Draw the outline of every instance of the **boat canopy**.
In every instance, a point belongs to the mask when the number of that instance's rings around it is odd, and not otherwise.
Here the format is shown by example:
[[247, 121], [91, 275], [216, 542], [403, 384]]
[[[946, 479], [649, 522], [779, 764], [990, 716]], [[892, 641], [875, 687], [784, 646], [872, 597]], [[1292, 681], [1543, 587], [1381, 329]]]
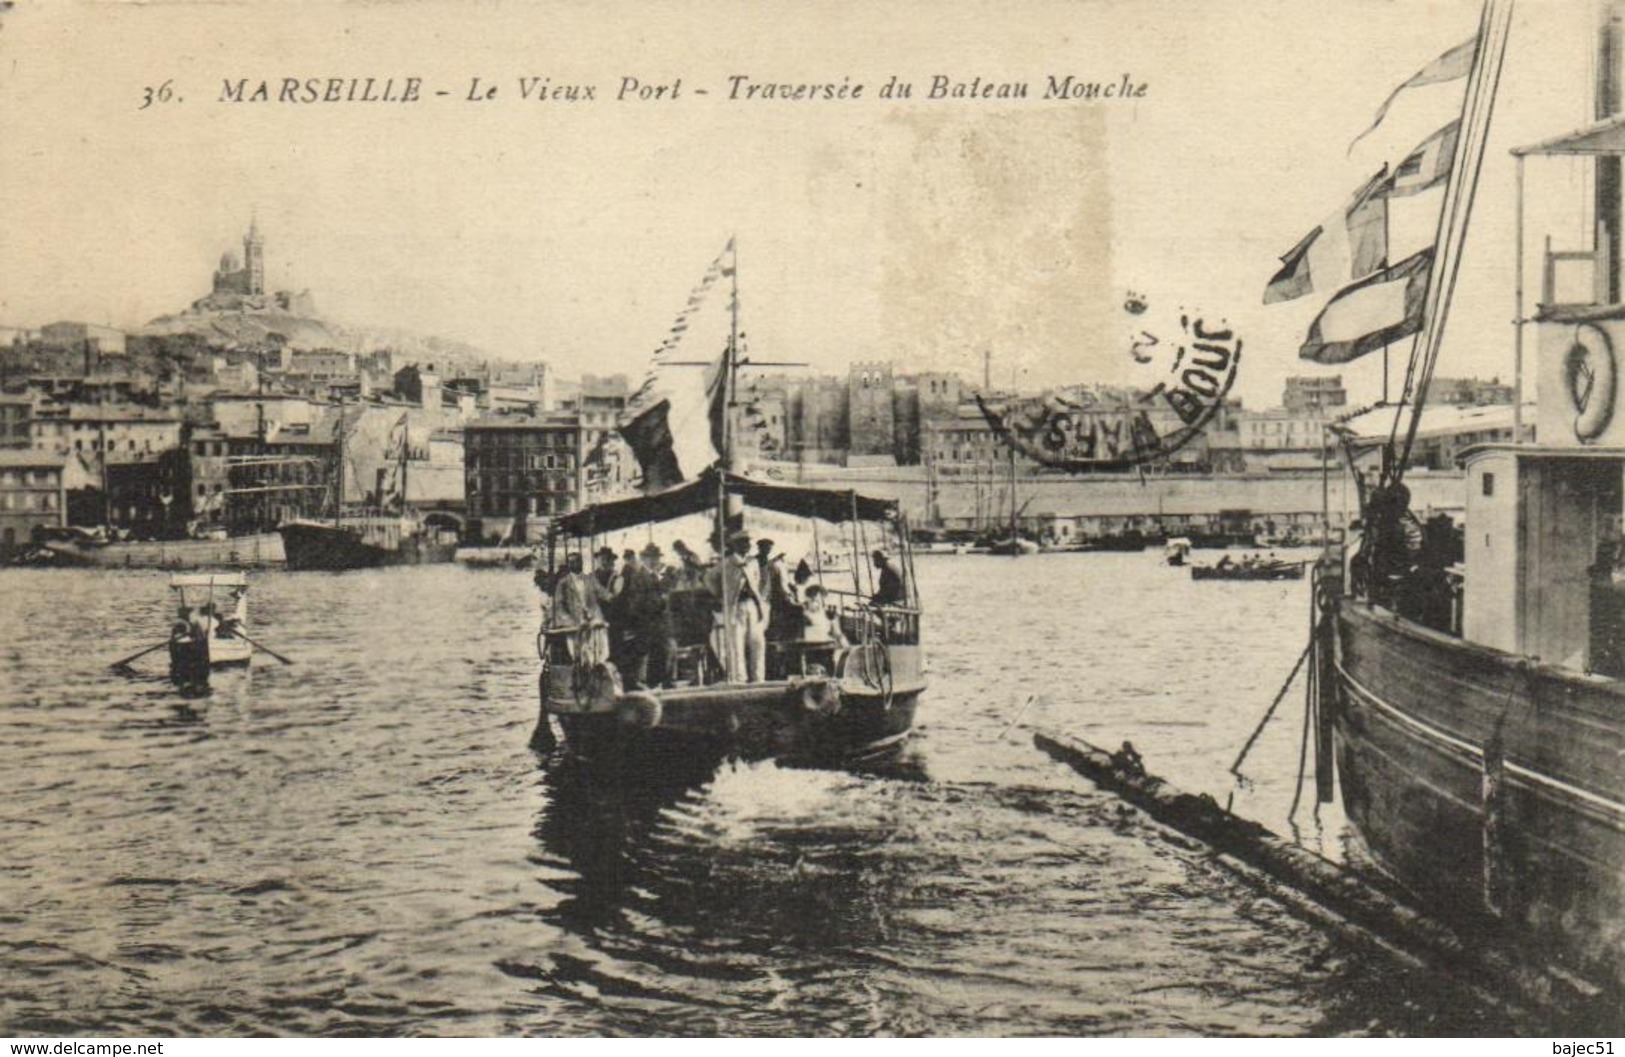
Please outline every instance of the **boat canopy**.
[[193, 587], [246, 587], [248, 583], [247, 574], [240, 572], [225, 573], [195, 574], [177, 574], [171, 576], [169, 586], [174, 589]]
[[1564, 135], [1527, 146], [1515, 148], [1512, 152], [1514, 156], [1549, 155], [1599, 155], [1610, 156], [1625, 155], [1625, 117], [1615, 116]]
[[622, 530], [642, 524], [664, 521], [713, 509], [718, 499], [719, 483], [724, 483], [728, 495], [741, 497], [748, 506], [790, 515], [836, 522], [894, 520], [899, 509], [895, 500], [863, 496], [851, 491], [839, 491], [772, 484], [738, 475], [711, 469], [689, 482], [658, 493], [591, 506], [557, 519], [555, 529], [566, 536], [585, 537]]

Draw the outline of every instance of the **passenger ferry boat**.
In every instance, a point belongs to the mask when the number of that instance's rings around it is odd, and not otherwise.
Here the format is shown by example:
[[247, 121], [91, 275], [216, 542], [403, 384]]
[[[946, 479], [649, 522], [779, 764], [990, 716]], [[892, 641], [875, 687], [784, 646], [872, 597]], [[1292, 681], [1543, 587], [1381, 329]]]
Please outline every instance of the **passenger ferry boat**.
[[[1521, 241], [1515, 271], [1520, 410], [1524, 329], [1533, 328], [1538, 358], [1537, 444], [1515, 426], [1515, 443], [1486, 445], [1465, 453], [1465, 533], [1435, 518], [1424, 525], [1410, 513], [1402, 478], [1418, 416], [1398, 420], [1380, 484], [1362, 501], [1365, 539], [1348, 567], [1346, 593], [1334, 589], [1342, 569], [1326, 565], [1320, 592], [1329, 677], [1323, 680], [1322, 714], [1329, 722], [1345, 812], [1379, 865], [1465, 934], [1496, 936], [1530, 958], [1614, 988], [1625, 986], [1625, 578], [1619, 563], [1625, 472], [1625, 415], [1619, 412], [1618, 358], [1625, 347], [1625, 306], [1620, 291], [1621, 158], [1625, 156], [1625, 118], [1618, 113], [1623, 5], [1607, 3], [1599, 34], [1597, 124], [1515, 151], [1521, 219], [1525, 159], [1563, 156], [1595, 159], [1595, 241], [1580, 251], [1545, 249], [1541, 301], [1531, 317], [1524, 312]], [[1511, 18], [1509, 2], [1490, 0], [1486, 8], [1444, 210], [1455, 222], [1441, 225], [1423, 329], [1416, 342], [1412, 409], [1424, 404], [1459, 258]], [[1564, 286], [1559, 274], [1577, 265], [1588, 272], [1583, 290]]]
[[[895, 502], [856, 494], [773, 483], [732, 470], [734, 377], [740, 365], [737, 309], [731, 312], [727, 344], [706, 388], [707, 420], [696, 425], [721, 441], [714, 464], [670, 487], [586, 508], [556, 520], [539, 582], [553, 586], [554, 610], [540, 631], [540, 714], [532, 745], [548, 750], [556, 744], [552, 723], [557, 723], [571, 752], [591, 760], [638, 760], [658, 770], [697, 760], [772, 758], [788, 764], [837, 766], [889, 753], [908, 737], [926, 679], [908, 528]], [[662, 576], [658, 622], [666, 656], [652, 665], [640, 660], [646, 686], [618, 646], [628, 622], [650, 619], [649, 612], [624, 612], [607, 622], [560, 615], [567, 591], [592, 591], [590, 558], [609, 542], [688, 554], [675, 543], [709, 536], [717, 556], [708, 568], [696, 558]], [[761, 579], [748, 589], [741, 582], [755, 556], [723, 553], [729, 544], [794, 534], [823, 560], [803, 563], [794, 608], [771, 596]], [[752, 659], [750, 636], [730, 630], [752, 620], [765, 621], [765, 656]], [[737, 305], [737, 274], [731, 241], [712, 273], [733, 277]], [[884, 551], [892, 569], [893, 594], [884, 598], [887, 576], [878, 569], [876, 550]], [[843, 555], [840, 569], [828, 558]]]

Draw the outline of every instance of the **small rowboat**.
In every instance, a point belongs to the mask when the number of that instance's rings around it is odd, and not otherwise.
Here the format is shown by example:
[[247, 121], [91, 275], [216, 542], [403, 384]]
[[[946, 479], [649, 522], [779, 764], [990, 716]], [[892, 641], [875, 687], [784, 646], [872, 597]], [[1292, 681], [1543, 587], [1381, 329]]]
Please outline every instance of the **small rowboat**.
[[1229, 565], [1194, 565], [1190, 567], [1192, 580], [1249, 580], [1272, 581], [1303, 579], [1305, 563], [1275, 561], [1252, 564], [1240, 563]]
[[172, 575], [169, 586], [176, 593], [178, 605], [168, 644], [172, 678], [179, 683], [206, 682], [211, 668], [250, 664], [254, 646], [247, 636], [247, 576], [241, 573]]

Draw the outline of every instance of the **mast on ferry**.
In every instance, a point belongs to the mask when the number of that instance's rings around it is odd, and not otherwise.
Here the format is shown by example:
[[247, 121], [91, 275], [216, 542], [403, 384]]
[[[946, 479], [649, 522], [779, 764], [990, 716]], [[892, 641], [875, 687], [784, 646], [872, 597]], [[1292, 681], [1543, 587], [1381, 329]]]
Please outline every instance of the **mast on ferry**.
[[[1413, 448], [1440, 349], [1476, 195], [1512, 17], [1513, 0], [1486, 0], [1477, 38], [1479, 42], [1464, 98], [1460, 140], [1452, 165], [1439, 218], [1434, 253], [1426, 290], [1423, 328], [1414, 342], [1400, 405], [1388, 443], [1382, 477], [1386, 486], [1401, 482]], [[1396, 447], [1406, 404], [1411, 409], [1402, 447]]]

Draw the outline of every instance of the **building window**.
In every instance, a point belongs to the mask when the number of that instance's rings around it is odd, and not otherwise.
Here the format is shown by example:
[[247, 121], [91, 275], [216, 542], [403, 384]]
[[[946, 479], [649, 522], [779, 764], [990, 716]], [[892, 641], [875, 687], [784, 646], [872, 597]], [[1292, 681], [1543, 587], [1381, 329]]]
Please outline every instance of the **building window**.
[[1494, 494], [1494, 473], [1487, 472], [1482, 475], [1482, 494], [1486, 497], [1492, 497]]

